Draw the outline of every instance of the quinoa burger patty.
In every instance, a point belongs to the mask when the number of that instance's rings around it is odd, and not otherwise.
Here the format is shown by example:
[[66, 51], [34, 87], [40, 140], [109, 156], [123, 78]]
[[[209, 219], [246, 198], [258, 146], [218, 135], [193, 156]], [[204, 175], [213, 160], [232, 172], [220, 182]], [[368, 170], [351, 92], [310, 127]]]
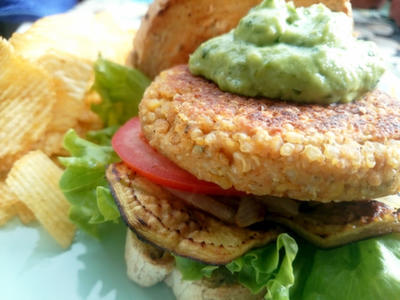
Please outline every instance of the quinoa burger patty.
[[375, 90], [354, 103], [323, 105], [305, 105], [265, 99], [253, 99], [220, 91], [215, 84], [202, 78], [191, 75], [186, 65], [181, 65], [163, 72], [158, 76], [147, 90], [140, 105], [140, 117], [144, 135], [153, 147], [180, 166], [201, 179], [216, 183], [225, 188], [233, 187], [247, 193], [325, 202], [370, 199], [399, 192], [400, 183], [400, 102], [381, 92]]

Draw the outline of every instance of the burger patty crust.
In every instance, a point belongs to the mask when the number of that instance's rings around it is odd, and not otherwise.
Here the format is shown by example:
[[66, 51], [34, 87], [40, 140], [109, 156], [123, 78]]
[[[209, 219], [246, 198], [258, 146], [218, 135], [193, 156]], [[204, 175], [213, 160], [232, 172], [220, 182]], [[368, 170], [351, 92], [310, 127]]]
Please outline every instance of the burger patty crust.
[[356, 102], [345, 104], [317, 105], [305, 105], [259, 98], [254, 99], [220, 91], [215, 84], [202, 78], [191, 75], [186, 65], [181, 65], [163, 72], [158, 76], [147, 90], [140, 105], [140, 116], [143, 133], [153, 147], [180, 166], [201, 179], [217, 183], [224, 188], [232, 187], [253, 194], [326, 202], [370, 199], [399, 192], [400, 182], [400, 102], [379, 91], [372, 91]]

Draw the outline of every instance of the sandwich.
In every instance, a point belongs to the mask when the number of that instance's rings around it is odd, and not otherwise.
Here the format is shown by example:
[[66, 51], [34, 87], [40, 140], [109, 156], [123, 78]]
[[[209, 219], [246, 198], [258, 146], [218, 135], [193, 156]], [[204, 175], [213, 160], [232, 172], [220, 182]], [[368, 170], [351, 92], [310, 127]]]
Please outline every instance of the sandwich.
[[[101, 190], [100, 211], [113, 206], [106, 200], [111, 194], [122, 218], [129, 228], [126, 244], [126, 257], [129, 278], [146, 287], [164, 281], [171, 287], [177, 299], [396, 299], [400, 288], [400, 234], [400, 201], [397, 193], [400, 187], [400, 105], [396, 99], [374, 89], [383, 70], [380, 59], [370, 43], [349, 60], [343, 53], [345, 45], [358, 49], [359, 45], [350, 41], [352, 26], [346, 14], [335, 14], [342, 22], [332, 21], [324, 16], [334, 14], [322, 5], [296, 10], [293, 4], [275, 0], [265, 0], [240, 21], [239, 26], [227, 34], [202, 44], [191, 56], [189, 65], [178, 65], [161, 72], [147, 88], [139, 105], [139, 116], [128, 121], [113, 135], [112, 145], [121, 162], [110, 153], [106, 176], [110, 191]], [[264, 47], [263, 43], [277, 47], [287, 42], [301, 60], [279, 60], [277, 73], [269, 73], [269, 66], [258, 68], [260, 58], [253, 45]], [[243, 41], [253, 44], [246, 58], [253, 67], [244, 66], [236, 51], [242, 51]], [[321, 62], [312, 55], [326, 50], [327, 44], [329, 49], [323, 62], [309, 72], [310, 63]], [[227, 44], [235, 64], [229, 64], [219, 52]], [[338, 48], [337, 64], [330, 57], [332, 44]], [[235, 76], [249, 76], [256, 74], [256, 81], [248, 82]], [[302, 26], [308, 26], [307, 39], [300, 39]], [[280, 13], [289, 29], [280, 31]], [[242, 44], [230, 47], [225, 41], [237, 39]], [[312, 59], [296, 52], [304, 46]], [[255, 38], [242, 32], [248, 28], [259, 37]], [[269, 23], [270, 27], [259, 27], [257, 21]], [[141, 56], [134, 52], [132, 60], [138, 62]], [[114, 219], [114, 211], [102, 215]], [[268, 78], [259, 85], [257, 77]], [[216, 70], [205, 68], [206, 65], [217, 66]], [[279, 47], [278, 56], [287, 52]], [[325, 40], [330, 35], [339, 40]], [[333, 73], [325, 70], [333, 65]], [[236, 73], [236, 69], [249, 71]], [[252, 89], [242, 88], [242, 83]]]

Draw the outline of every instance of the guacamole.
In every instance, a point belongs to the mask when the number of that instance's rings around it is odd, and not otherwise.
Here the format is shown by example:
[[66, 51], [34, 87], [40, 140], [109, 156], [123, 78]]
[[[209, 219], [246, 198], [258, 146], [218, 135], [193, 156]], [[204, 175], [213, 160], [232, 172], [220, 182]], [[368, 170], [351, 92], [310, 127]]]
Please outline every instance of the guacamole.
[[331, 11], [321, 3], [305, 8], [296, 8], [292, 2], [287, 3], [282, 0], [264, 0], [261, 4], [254, 8], [240, 21], [238, 26], [228, 33], [205, 42], [191, 55], [189, 62], [190, 71], [195, 75], [201, 75], [215, 82], [221, 90], [252, 97], [262, 97], [307, 103], [318, 103], [349, 102], [375, 87], [384, 71], [383, 63], [378, 54], [377, 48], [373, 43], [354, 39], [352, 20], [343, 13]]

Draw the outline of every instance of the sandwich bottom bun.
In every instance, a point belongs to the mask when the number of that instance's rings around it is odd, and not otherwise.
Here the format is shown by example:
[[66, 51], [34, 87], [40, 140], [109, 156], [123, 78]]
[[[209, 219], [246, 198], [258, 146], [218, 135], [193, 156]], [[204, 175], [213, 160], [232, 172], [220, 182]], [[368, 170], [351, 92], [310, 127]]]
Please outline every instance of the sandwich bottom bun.
[[239, 284], [222, 284], [217, 286], [208, 280], [196, 280], [198, 281], [183, 280], [181, 274], [175, 267], [174, 259], [172, 255], [147, 243], [140, 241], [134, 232], [128, 230], [127, 234], [125, 252], [125, 258], [127, 265], [127, 273], [129, 278], [138, 284], [145, 287], [149, 287], [163, 281], [171, 288], [177, 300], [244, 300], [255, 300], [262, 299], [266, 291], [262, 291], [258, 294], [254, 295], [247, 289]]
[[139, 240], [135, 233], [129, 230], [127, 232], [125, 251], [125, 258], [127, 266], [127, 275], [131, 280], [144, 287], [150, 287], [164, 280], [167, 275], [173, 270], [175, 265], [173, 257], [168, 253], [152, 246]]
[[238, 284], [221, 285], [217, 287], [209, 287], [206, 281], [202, 280], [191, 281], [189, 280], [183, 280], [180, 272], [176, 268], [165, 278], [165, 283], [170, 286], [177, 300], [244, 300], [242, 299], [251, 300], [263, 299], [265, 293], [263, 290], [261, 293], [254, 295], [246, 288]]

